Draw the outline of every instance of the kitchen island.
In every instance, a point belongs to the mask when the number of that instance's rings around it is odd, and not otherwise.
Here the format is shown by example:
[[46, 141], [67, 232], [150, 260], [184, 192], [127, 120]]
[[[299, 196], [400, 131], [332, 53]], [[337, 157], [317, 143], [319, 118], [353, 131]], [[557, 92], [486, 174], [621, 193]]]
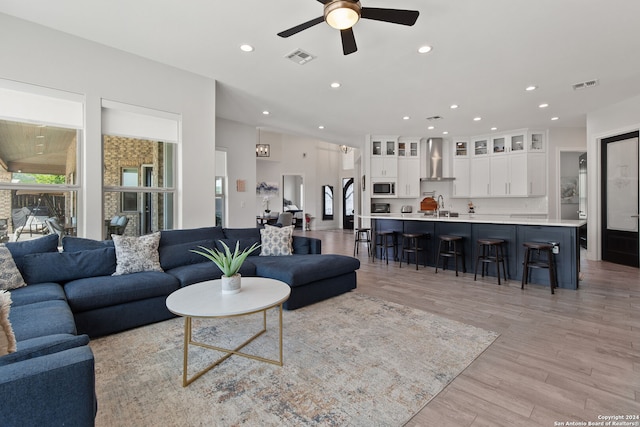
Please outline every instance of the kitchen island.
[[[558, 220], [541, 218], [534, 216], [514, 216], [467, 214], [456, 217], [432, 216], [415, 213], [399, 214], [387, 213], [361, 216], [361, 218], [370, 220], [374, 237], [376, 231], [392, 231], [398, 234], [396, 253], [401, 254], [401, 233], [422, 233], [429, 237], [421, 242], [427, 255], [427, 264], [434, 267], [439, 243], [438, 235], [449, 234], [461, 236], [464, 240], [465, 264], [467, 272], [473, 274], [477, 252], [477, 239], [482, 238], [494, 238], [504, 240], [505, 261], [508, 279], [520, 282], [523, 272], [524, 248], [522, 244], [526, 242], [552, 242], [557, 245], [558, 253], [554, 255], [557, 269], [557, 283], [560, 288], [577, 289], [579, 281], [580, 254], [579, 235], [580, 228], [586, 226], [586, 220]], [[549, 286], [549, 275], [547, 270], [533, 269], [529, 282]], [[489, 274], [495, 276], [495, 269], [492, 264], [489, 269]]]

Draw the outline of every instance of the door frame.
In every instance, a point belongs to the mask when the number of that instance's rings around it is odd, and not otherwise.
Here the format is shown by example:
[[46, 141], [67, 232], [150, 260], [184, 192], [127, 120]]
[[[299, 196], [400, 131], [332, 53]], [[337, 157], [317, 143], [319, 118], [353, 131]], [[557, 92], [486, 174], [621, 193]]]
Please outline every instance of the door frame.
[[[637, 138], [637, 155], [636, 162], [640, 168], [640, 129], [636, 128], [620, 132], [610, 132], [607, 136], [603, 136], [597, 139], [598, 166], [599, 184], [598, 190], [599, 208], [599, 219], [598, 223], [599, 227], [599, 234], [598, 245], [599, 259], [603, 259], [605, 242], [606, 216], [606, 196], [605, 192], [607, 177], [603, 172], [605, 165], [606, 159], [604, 155], [605, 147], [605, 139], [616, 139], [610, 142], [622, 141], [633, 138]], [[635, 260], [635, 267], [640, 266], [640, 239], [638, 239], [638, 259]], [[640, 187], [638, 187], [638, 205], [636, 212], [640, 209]], [[640, 171], [638, 174], [640, 178]], [[640, 233], [640, 229], [639, 231], [635, 233]]]
[[[561, 197], [559, 189], [560, 189], [562, 175], [561, 164], [561, 154], [570, 152], [573, 153], [588, 153], [587, 147], [582, 148], [580, 147], [558, 147], [556, 151], [556, 169], [555, 183], [553, 188], [553, 192], [555, 200], [555, 218], [561, 219]], [[590, 219], [589, 210], [587, 206], [587, 221]], [[587, 181], [589, 174], [589, 169], [587, 169]], [[586, 157], [589, 158], [589, 155]]]

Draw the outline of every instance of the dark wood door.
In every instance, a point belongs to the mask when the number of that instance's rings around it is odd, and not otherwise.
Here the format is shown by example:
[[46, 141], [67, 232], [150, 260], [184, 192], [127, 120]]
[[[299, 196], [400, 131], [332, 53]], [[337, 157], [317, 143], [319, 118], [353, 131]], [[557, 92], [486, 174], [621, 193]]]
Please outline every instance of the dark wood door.
[[602, 182], [601, 180], [602, 202], [602, 260], [630, 266], [638, 267], [640, 258], [639, 250], [638, 195], [638, 145], [639, 133], [637, 131], [603, 139], [601, 147]]

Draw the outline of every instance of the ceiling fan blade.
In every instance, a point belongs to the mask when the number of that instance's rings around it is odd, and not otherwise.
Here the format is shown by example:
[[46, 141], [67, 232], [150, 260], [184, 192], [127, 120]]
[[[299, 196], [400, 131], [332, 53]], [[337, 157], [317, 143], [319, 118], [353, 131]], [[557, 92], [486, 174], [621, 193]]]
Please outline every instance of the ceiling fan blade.
[[419, 11], [406, 10], [362, 7], [361, 12], [361, 18], [370, 19], [398, 24], [410, 26], [414, 25], [419, 15]]
[[354, 35], [352, 28], [348, 28], [340, 31], [342, 40], [343, 50], [343, 55], [348, 55], [357, 51], [357, 47]]
[[323, 4], [325, 4], [329, 2], [330, 1], [332, 0], [316, 0], [319, 2]]
[[325, 21], [323, 16], [316, 18], [281, 32], [276, 35], [285, 38], [289, 37], [302, 31], [318, 24]]

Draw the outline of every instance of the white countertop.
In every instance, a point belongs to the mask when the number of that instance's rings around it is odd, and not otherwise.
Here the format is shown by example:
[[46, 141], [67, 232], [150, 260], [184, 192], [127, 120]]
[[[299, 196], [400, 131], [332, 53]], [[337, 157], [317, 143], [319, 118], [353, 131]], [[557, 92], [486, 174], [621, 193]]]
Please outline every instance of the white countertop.
[[516, 225], [549, 226], [576, 227], [580, 227], [586, 224], [587, 220], [573, 220], [551, 219], [542, 218], [534, 216], [529, 217], [525, 216], [468, 214], [461, 214], [457, 217], [452, 217], [448, 218], [443, 216], [438, 217], [432, 216], [427, 216], [421, 213], [386, 213], [382, 214], [361, 215], [360, 217], [366, 219], [380, 219], [403, 220], [426, 221], [452, 222], [467, 223], [511, 224]]

